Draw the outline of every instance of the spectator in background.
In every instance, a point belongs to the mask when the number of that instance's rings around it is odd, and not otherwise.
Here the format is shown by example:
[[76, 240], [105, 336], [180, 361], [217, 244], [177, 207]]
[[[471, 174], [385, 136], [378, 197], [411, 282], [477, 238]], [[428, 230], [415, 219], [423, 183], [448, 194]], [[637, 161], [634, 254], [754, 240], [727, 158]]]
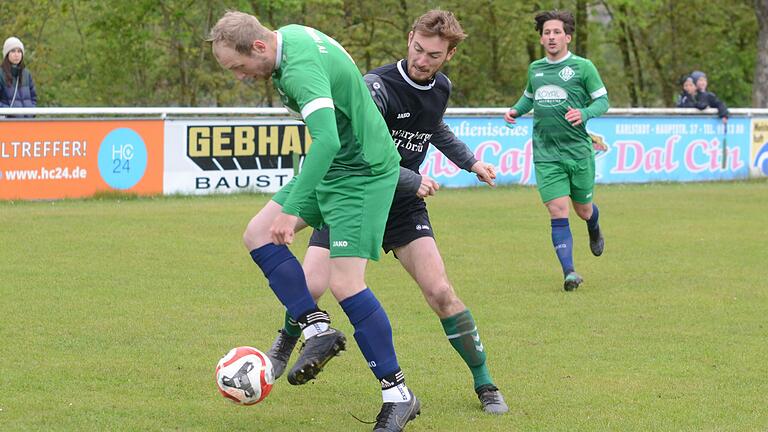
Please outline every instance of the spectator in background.
[[[3, 47], [2, 78], [0, 80], [0, 107], [7, 108], [35, 107], [37, 98], [34, 84], [30, 71], [25, 67], [24, 58], [24, 46], [20, 39], [16, 37], [10, 37], [4, 41]], [[10, 117], [22, 117], [20, 116], [7, 116]]]
[[713, 93], [707, 90], [708, 81], [704, 72], [698, 71], [691, 72], [691, 78], [696, 87], [697, 95], [699, 102], [696, 107], [700, 109], [704, 109], [708, 107], [716, 108], [718, 111], [718, 116], [722, 119], [723, 123], [727, 123], [729, 113], [725, 104]]
[[678, 98], [676, 106], [679, 108], [697, 108], [701, 110], [707, 108], [707, 102], [700, 100], [697, 89], [692, 76], [688, 75], [681, 79], [682, 90]]

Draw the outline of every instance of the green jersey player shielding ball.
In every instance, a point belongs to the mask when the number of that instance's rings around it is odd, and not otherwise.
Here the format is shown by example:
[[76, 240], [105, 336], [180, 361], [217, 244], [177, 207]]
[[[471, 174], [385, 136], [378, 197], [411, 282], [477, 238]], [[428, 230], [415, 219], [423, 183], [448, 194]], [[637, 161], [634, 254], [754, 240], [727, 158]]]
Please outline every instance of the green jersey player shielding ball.
[[573, 15], [569, 12], [556, 10], [538, 13], [535, 18], [536, 28], [540, 35], [540, 42], [546, 52], [546, 57], [531, 63], [528, 70], [527, 83], [523, 96], [504, 116], [507, 123], [514, 124], [516, 118], [534, 108], [533, 133], [533, 157], [538, 191], [550, 215], [552, 242], [564, 275], [564, 289], [569, 292], [579, 287], [583, 280], [575, 271], [573, 256], [573, 239], [569, 225], [569, 205], [571, 201], [578, 216], [586, 221], [592, 254], [599, 257], [603, 252], [604, 240], [598, 221], [599, 211], [593, 201], [595, 162], [592, 141], [586, 130], [586, 122], [605, 113], [609, 107], [607, 92], [595, 67], [590, 61], [572, 54], [568, 49], [575, 27]]
[[[432, 195], [438, 186], [430, 177], [420, 175], [419, 170], [431, 146], [435, 147], [460, 168], [476, 174], [480, 180], [494, 187], [495, 172], [492, 165], [477, 160], [467, 145], [455, 136], [443, 119], [452, 89], [451, 81], [440, 71], [453, 56], [466, 35], [454, 13], [434, 8], [415, 19], [407, 39], [407, 57], [369, 72], [364, 77], [373, 98], [389, 128], [401, 158], [401, 171], [397, 189], [390, 209], [382, 247], [387, 252], [391, 251], [420, 288], [427, 303], [439, 318], [447, 340], [468, 367], [473, 379], [473, 388], [485, 412], [492, 414], [505, 414], [508, 408], [500, 390], [495, 386], [487, 361], [488, 355], [472, 313], [459, 297], [449, 279], [437, 244], [424, 197]], [[329, 229], [314, 230], [303, 264], [310, 292], [318, 300], [328, 288]], [[271, 358], [276, 379], [282, 372], [300, 336], [299, 327], [288, 318], [267, 354]]]
[[331, 326], [328, 314], [318, 308], [308, 289], [302, 267], [286, 245], [293, 241], [295, 232], [308, 226], [331, 228], [330, 263], [330, 288], [355, 329], [355, 338], [369, 366], [381, 385], [383, 404], [374, 430], [399, 431], [420, 412], [420, 403], [406, 384], [395, 353], [390, 322], [384, 310], [364, 281], [366, 261], [378, 259], [389, 208], [399, 176], [399, 156], [388, 130], [355, 63], [338, 42], [313, 28], [290, 24], [275, 31], [264, 28], [255, 16], [229, 10], [210, 31], [213, 53], [220, 65], [238, 78], [271, 79], [285, 106], [301, 115], [310, 133], [313, 143], [305, 159], [302, 171], [277, 193], [248, 223], [243, 238], [248, 251], [267, 279], [272, 290], [294, 320], [299, 321], [305, 340], [304, 350], [287, 376], [290, 384], [301, 385], [314, 378], [329, 360], [345, 348], [346, 337]]

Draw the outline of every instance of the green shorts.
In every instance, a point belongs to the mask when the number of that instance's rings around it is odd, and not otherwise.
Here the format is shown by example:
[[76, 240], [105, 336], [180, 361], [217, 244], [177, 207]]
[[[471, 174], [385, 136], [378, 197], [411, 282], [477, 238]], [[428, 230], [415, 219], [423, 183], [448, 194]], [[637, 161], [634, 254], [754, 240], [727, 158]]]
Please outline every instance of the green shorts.
[[[330, 257], [357, 257], [375, 260], [379, 260], [382, 241], [388, 216], [399, 174], [399, 169], [377, 176], [350, 176], [322, 181], [310, 197], [308, 202], [302, 209], [299, 216], [309, 225], [316, 228], [330, 227]], [[271, 199], [281, 205], [286, 201], [295, 182], [295, 177]]]
[[573, 201], [582, 204], [589, 204], [592, 200], [595, 177], [595, 164], [594, 157], [576, 160], [568, 159], [557, 161], [538, 162], [534, 163], [535, 169], [537, 188], [544, 203], [563, 196], [570, 196]]

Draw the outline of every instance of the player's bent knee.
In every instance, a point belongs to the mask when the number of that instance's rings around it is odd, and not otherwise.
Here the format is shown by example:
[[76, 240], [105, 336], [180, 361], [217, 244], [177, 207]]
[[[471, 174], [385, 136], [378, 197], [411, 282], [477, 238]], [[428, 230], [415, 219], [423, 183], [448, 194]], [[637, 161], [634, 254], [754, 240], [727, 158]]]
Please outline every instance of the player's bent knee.
[[464, 305], [458, 297], [450, 284], [445, 283], [429, 288], [431, 289], [424, 291], [427, 301], [434, 311], [441, 316], [448, 316], [459, 312], [464, 309]]
[[592, 205], [590, 204], [579, 204], [575, 209], [577, 214], [581, 219], [586, 220], [590, 219], [592, 215]]

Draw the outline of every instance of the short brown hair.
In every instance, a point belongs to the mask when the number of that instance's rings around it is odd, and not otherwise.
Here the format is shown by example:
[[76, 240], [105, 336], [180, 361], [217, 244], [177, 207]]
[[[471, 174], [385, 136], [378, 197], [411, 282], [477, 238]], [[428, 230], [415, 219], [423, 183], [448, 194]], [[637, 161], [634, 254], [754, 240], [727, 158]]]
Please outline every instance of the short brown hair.
[[210, 31], [207, 41], [215, 44], [222, 43], [230, 48], [234, 48], [236, 52], [246, 55], [250, 54], [253, 41], [258, 40], [265, 40], [270, 30], [263, 26], [254, 15], [232, 10], [227, 10]]
[[538, 13], [535, 17], [536, 26], [534, 27], [541, 36], [543, 32], [543, 27], [546, 22], [552, 20], [558, 20], [562, 21], [564, 30], [567, 35], [572, 35], [575, 30], [575, 20], [572, 14], [568, 11], [553, 10]]
[[421, 33], [430, 36], [438, 35], [441, 38], [449, 42], [449, 51], [457, 46], [467, 36], [454, 14], [448, 11], [436, 9], [429, 11], [416, 19], [412, 27], [412, 31]]

